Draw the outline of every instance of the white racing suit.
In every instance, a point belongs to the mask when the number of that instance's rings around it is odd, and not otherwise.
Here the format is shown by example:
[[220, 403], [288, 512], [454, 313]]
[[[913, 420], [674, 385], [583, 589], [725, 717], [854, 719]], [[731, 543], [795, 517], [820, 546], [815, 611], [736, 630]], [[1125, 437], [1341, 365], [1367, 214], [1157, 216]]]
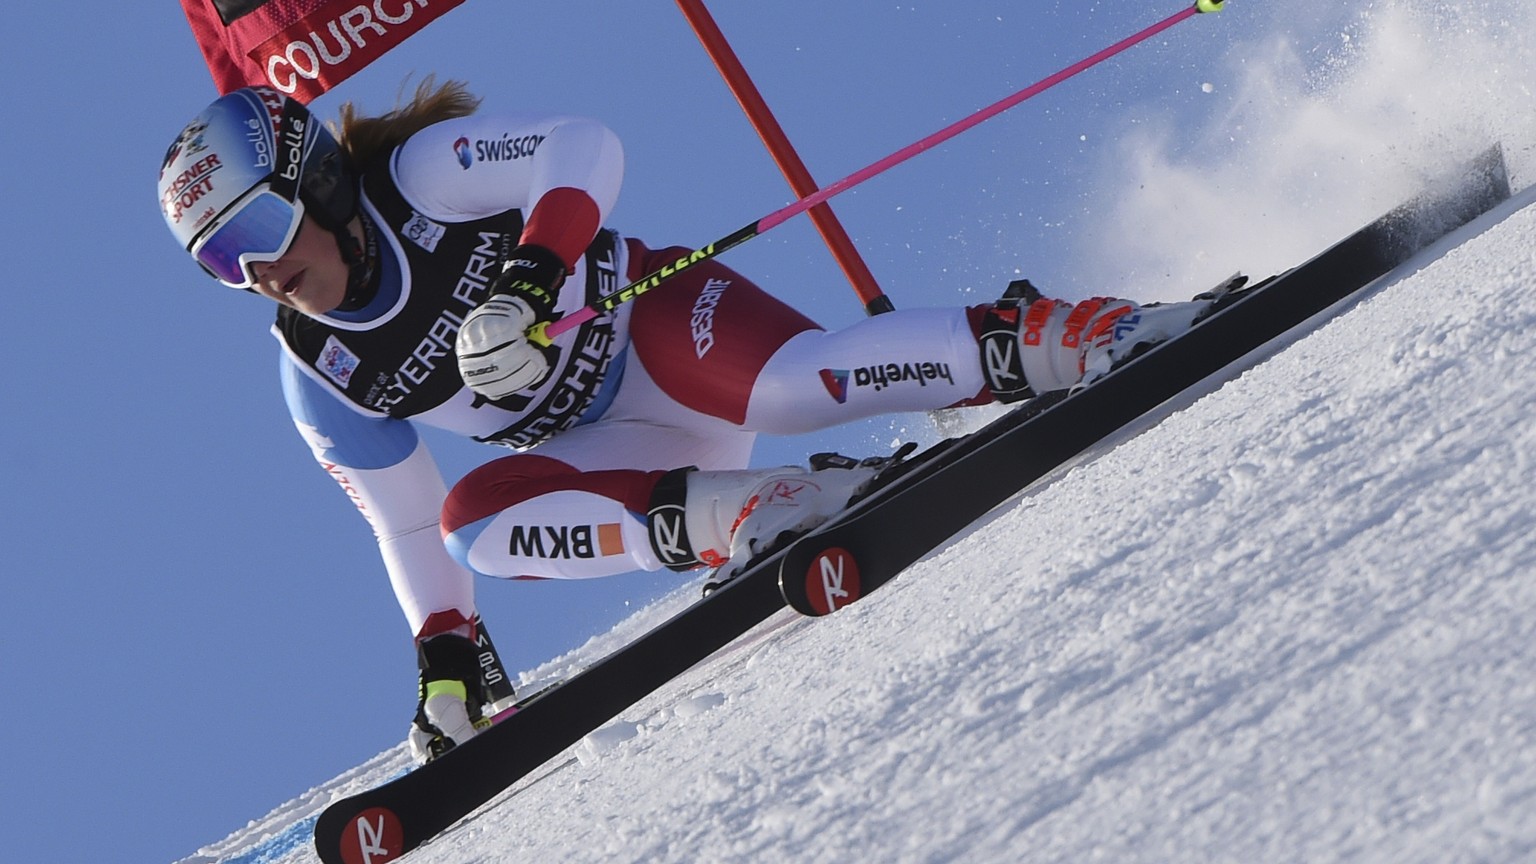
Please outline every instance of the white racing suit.
[[[623, 160], [612, 134], [597, 124], [572, 118], [468, 117], [430, 126], [365, 171], [363, 208], [378, 241], [380, 290], [363, 308], [313, 318], [282, 308], [274, 331], [283, 345], [282, 382], [293, 419], [318, 460], [369, 520], [411, 630], [419, 635], [434, 612], [474, 616], [472, 573], [509, 578], [588, 578], [661, 567], [647, 535], [646, 508], [660, 474], [684, 466], [717, 469], [745, 468], [757, 433], [799, 434], [874, 415], [990, 401], [976, 339], [985, 307], [901, 310], [829, 333], [717, 261], [695, 262], [665, 284], [557, 338], [553, 373], [534, 389], [491, 403], [462, 385], [452, 351], [459, 323], [487, 294], [500, 255], [518, 242], [536, 242], [558, 252], [570, 266], [556, 310], [568, 314], [688, 254], [686, 249], [655, 250], [599, 227], [616, 199]], [[488, 462], [448, 488], [415, 427], [418, 422], [521, 451]]]

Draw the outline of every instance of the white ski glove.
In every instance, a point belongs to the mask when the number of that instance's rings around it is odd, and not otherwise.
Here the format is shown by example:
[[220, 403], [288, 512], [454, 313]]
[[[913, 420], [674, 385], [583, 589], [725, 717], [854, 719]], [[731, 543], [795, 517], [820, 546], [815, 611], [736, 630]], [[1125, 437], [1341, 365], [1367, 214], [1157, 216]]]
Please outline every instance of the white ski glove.
[[413, 757], [421, 765], [474, 737], [483, 728], [471, 719], [463, 693], [462, 684], [457, 692], [433, 692], [430, 696], [424, 695], [415, 720], [409, 729], [408, 740]]
[[495, 294], [470, 313], [461, 327], [456, 340], [457, 361], [462, 378], [474, 392], [491, 400], [500, 399], [540, 384], [550, 372], [550, 364], [543, 350], [528, 340], [527, 331], [541, 318], [525, 298], [508, 294]]

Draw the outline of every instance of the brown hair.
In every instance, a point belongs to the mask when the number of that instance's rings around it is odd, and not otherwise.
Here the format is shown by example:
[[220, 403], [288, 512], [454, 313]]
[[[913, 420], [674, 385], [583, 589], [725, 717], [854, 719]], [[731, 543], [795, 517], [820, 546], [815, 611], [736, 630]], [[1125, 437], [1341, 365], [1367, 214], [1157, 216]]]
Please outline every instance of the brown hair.
[[471, 94], [463, 81], [449, 80], [438, 88], [434, 76], [428, 75], [417, 86], [414, 94], [406, 104], [377, 117], [362, 116], [351, 101], [341, 107], [338, 140], [354, 166], [365, 167], [375, 158], [389, 151], [423, 128], [444, 120], [473, 114], [480, 106], [480, 98]]

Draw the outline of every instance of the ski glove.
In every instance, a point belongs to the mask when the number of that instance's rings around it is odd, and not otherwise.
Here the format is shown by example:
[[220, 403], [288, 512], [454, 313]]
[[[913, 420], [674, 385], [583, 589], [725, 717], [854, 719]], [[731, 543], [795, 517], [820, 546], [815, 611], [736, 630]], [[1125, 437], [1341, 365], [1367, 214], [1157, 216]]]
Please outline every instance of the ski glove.
[[566, 265], [556, 253], [542, 246], [525, 243], [512, 249], [503, 265], [501, 273], [491, 286], [490, 295], [505, 294], [524, 298], [531, 309], [540, 316], [539, 321], [551, 321], [558, 291], [566, 276]]
[[467, 317], [457, 336], [456, 351], [460, 373], [467, 386], [477, 394], [494, 401], [536, 386], [544, 381], [551, 369], [551, 356], [559, 349], [539, 347], [528, 340], [528, 330], [538, 324], [553, 321], [556, 292], [565, 275], [565, 265], [554, 252], [536, 245], [524, 244], [513, 249], [500, 275], [492, 285], [490, 297]]
[[482, 707], [488, 699], [479, 662], [479, 648], [471, 638], [450, 631], [419, 639], [417, 646], [419, 673], [417, 711], [408, 738], [413, 754], [419, 762], [427, 762], [464, 743], [491, 724]]

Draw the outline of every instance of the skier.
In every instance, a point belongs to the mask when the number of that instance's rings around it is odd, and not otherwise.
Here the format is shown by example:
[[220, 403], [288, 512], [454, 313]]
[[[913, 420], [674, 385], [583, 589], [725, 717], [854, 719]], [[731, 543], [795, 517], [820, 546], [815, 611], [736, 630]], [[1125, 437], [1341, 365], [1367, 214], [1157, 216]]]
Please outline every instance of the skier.
[[[299, 433], [369, 522], [418, 649], [420, 685], [410, 741], [418, 758], [429, 759], [472, 737], [485, 724], [472, 575], [579, 579], [658, 568], [738, 567], [779, 534], [823, 522], [870, 482], [875, 467], [747, 469], [755, 435], [803, 433], [878, 414], [1018, 400], [1091, 382], [1137, 348], [1181, 334], [1209, 306], [1203, 302], [1147, 305], [1101, 297], [1075, 304], [1045, 298], [1019, 282], [997, 304], [897, 310], [830, 333], [715, 260], [690, 262], [687, 248], [654, 249], [605, 227], [624, 169], [616, 135], [594, 120], [568, 116], [484, 116], [463, 84], [427, 79], [405, 105], [379, 117], [364, 117], [346, 105], [335, 136], [300, 103], [266, 87], [239, 89], [215, 101], [183, 130], [164, 157], [158, 187], [163, 215], [177, 241], [219, 282], [276, 301], [283, 392]], [[449, 489], [416, 430], [417, 422], [520, 451], [481, 465]], [[679, 272], [669, 283], [540, 345], [529, 329], [580, 309], [669, 264]]]

